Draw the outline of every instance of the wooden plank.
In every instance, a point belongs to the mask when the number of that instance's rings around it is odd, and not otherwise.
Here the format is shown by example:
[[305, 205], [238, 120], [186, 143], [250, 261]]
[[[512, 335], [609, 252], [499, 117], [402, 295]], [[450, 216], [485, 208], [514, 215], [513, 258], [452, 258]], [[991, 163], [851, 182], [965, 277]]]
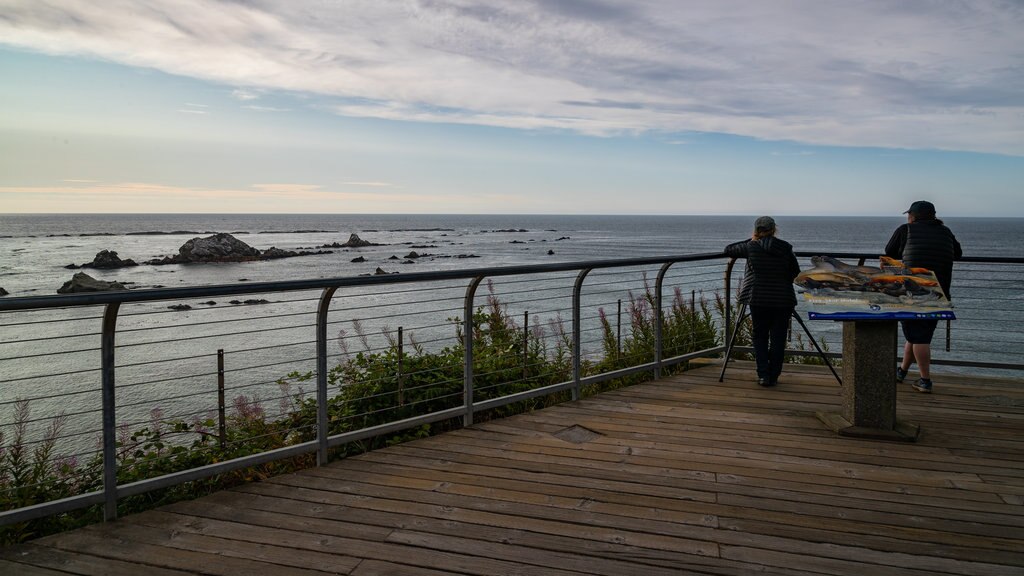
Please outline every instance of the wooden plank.
[[[713, 489], [705, 485], [709, 482], [742, 483], [751, 485], [786, 486], [793, 491], [823, 494], [843, 494], [850, 490], [870, 490], [879, 492], [877, 499], [885, 501], [904, 495], [953, 499], [970, 496], [966, 489], [921, 487], [911, 485], [873, 482], [852, 478], [824, 478], [815, 476], [782, 473], [772, 474], [740, 468], [732, 468], [730, 472], [702, 475], [698, 481], [690, 480], [686, 473], [665, 469], [622, 464], [601, 466], [588, 461], [553, 462], [542, 458], [533, 458], [528, 454], [519, 454], [515, 460], [510, 459], [507, 451], [499, 449], [463, 448], [456, 453], [432, 450], [428, 445], [411, 445], [395, 446], [389, 453], [424, 457], [453, 462], [476, 463], [497, 468], [519, 468], [533, 472], [558, 470], [560, 474], [571, 476], [595, 476], [598, 468], [603, 478], [631, 479], [635, 482], [688, 489], [704, 490]], [[970, 483], [966, 487], [989, 487], [983, 484]], [[991, 491], [1002, 491], [1000, 487], [990, 486]], [[718, 486], [713, 488], [720, 491], [729, 489]]]
[[59, 571], [32, 564], [18, 563], [2, 559], [0, 559], [0, 575], [19, 576], [67, 576], [70, 572]]
[[[134, 536], [141, 529], [143, 537], [149, 538], [151, 533], [157, 539], [164, 533], [174, 533], [174, 538], [187, 542], [189, 546], [206, 546], [210, 542], [216, 543], [221, 550], [244, 551], [257, 554], [272, 564], [274, 573], [287, 559], [296, 564], [307, 564], [306, 570], [318, 569], [330, 573], [346, 574], [359, 563], [351, 560], [356, 556], [386, 561], [400, 561], [412, 565], [419, 565], [435, 569], [441, 568], [473, 574], [550, 574], [554, 576], [576, 576], [587, 573], [574, 570], [565, 570], [543, 565], [544, 558], [522, 559], [518, 562], [498, 560], [477, 555], [455, 554], [423, 548], [412, 549], [396, 544], [320, 535], [312, 539], [299, 533], [289, 535], [280, 530], [244, 525], [235, 522], [208, 520], [192, 523], [185, 517], [177, 518], [159, 517], [149, 512], [134, 516], [136, 525], [131, 529]], [[335, 563], [326, 565], [320, 563], [331, 554], [314, 552], [318, 550], [334, 549], [341, 564], [352, 566], [343, 569]], [[276, 538], [283, 538], [291, 548], [269, 545]], [[230, 545], [221, 541], [232, 540]]]
[[0, 565], [0, 574], [34, 574], [28, 570], [29, 565], [43, 569], [52, 569], [60, 572], [45, 572], [47, 573], [72, 574], [86, 576], [136, 576], [144, 572], [146, 576], [183, 576], [194, 573], [148, 565], [144, 566], [131, 561], [123, 561], [84, 554], [73, 553], [66, 550], [29, 543], [1, 550], [3, 559], [20, 562], [17, 571], [5, 571], [4, 565]]
[[[218, 576], [238, 576], [271, 572], [276, 575], [289, 576], [311, 575], [317, 573], [310, 570], [275, 564], [241, 555], [238, 550], [222, 541], [188, 539], [188, 545], [174, 538], [172, 534], [161, 534], [162, 538], [150, 538], [160, 544], [138, 540], [138, 536], [146, 536], [141, 529], [133, 526], [131, 530], [123, 529], [129, 524], [116, 524], [81, 529], [39, 541], [40, 545], [51, 546], [63, 550], [139, 564], [138, 574], [145, 574], [150, 566]], [[213, 551], [205, 552], [190, 550], [189, 545], [196, 545]]]

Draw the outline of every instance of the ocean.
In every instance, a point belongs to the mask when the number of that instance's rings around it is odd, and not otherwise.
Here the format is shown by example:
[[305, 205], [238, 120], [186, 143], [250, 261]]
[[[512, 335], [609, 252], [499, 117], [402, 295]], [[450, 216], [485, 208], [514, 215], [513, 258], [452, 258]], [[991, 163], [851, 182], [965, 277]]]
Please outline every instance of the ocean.
[[[103, 249], [140, 262], [176, 254], [179, 247], [193, 237], [225, 231], [257, 249], [329, 250], [333, 253], [247, 263], [140, 266], [111, 270], [84, 270], [98, 279], [120, 281], [132, 289], [188, 287], [252, 282], [349, 277], [374, 273], [377, 268], [396, 273], [719, 252], [726, 244], [748, 237], [756, 216], [371, 215], [0, 215], [0, 285], [13, 297], [51, 295], [76, 272], [64, 266], [89, 262]], [[216, 406], [216, 350], [226, 349], [228, 396], [257, 396], [282, 410], [295, 393], [278, 382], [286, 373], [314, 368], [312, 320], [318, 294], [271, 295], [261, 307], [189, 302], [193, 310], [170, 312], [167, 302], [124, 306], [118, 320], [118, 419], [132, 427], [142, 426], [157, 412], [167, 419], [209, 415]], [[68, 414], [66, 444], [84, 453], [94, 449], [99, 428], [98, 309], [0, 313], [0, 432], [9, 420], [15, 399], [30, 399], [37, 430], [56, 413]], [[403, 285], [376, 293], [339, 293], [332, 304], [332, 365], [350, 353], [375, 350], [404, 323], [408, 338], [427, 348], [451, 345], [455, 332], [449, 318], [460, 317], [464, 281], [410, 290]], [[1009, 265], [958, 265], [952, 287], [959, 320], [953, 323], [951, 351], [941, 351], [943, 334], [937, 334], [936, 359], [1024, 363], [1024, 292], [1020, 288], [1023, 267]], [[901, 217], [776, 217], [780, 235], [799, 251], [826, 254], [849, 252], [881, 254], [893, 230], [906, 220]], [[1024, 257], [1024, 218], [948, 218], [946, 222], [960, 240], [966, 256]], [[566, 290], [575, 274], [562, 274], [558, 280], [511, 280], [497, 288], [518, 316], [528, 311], [532, 326], [566, 318]], [[612, 313], [622, 293], [601, 298], [600, 288], [626, 276], [602, 278], [597, 271], [588, 280], [598, 292], [585, 320], [584, 350], [600, 344], [596, 309]], [[678, 268], [686, 294], [721, 286], [722, 261], [711, 265]], [[811, 322], [815, 335], [836, 350], [841, 342], [836, 323]], [[350, 233], [378, 245], [358, 249], [323, 248], [349, 239]], [[640, 273], [634, 273], [632, 291], [642, 292]], [[411, 250], [426, 255], [407, 260]]]
[[[226, 231], [255, 248], [310, 249], [347, 240], [352, 233], [381, 246], [359, 249], [366, 262], [353, 264], [351, 251], [335, 249], [334, 254], [239, 264], [190, 266], [143, 266], [109, 271], [85, 270], [96, 278], [126, 282], [131, 288], [200, 286], [236, 282], [339, 277], [371, 273], [381, 266], [390, 272], [415, 271], [713, 252], [748, 235], [755, 216], [590, 216], [524, 215], [215, 215], [174, 214], [0, 215], [0, 284], [12, 297], [52, 294], [75, 273], [64, 266], [90, 262], [100, 250], [110, 250], [139, 262], [174, 254], [190, 238]], [[905, 220], [901, 217], [778, 217], [779, 236], [794, 244], [797, 251], [881, 253], [892, 231]], [[965, 255], [1024, 257], [1024, 218], [950, 218], [946, 220], [964, 247]], [[387, 258], [406, 255], [414, 245], [438, 246], [427, 251], [438, 257], [421, 259], [414, 265], [397, 266]]]

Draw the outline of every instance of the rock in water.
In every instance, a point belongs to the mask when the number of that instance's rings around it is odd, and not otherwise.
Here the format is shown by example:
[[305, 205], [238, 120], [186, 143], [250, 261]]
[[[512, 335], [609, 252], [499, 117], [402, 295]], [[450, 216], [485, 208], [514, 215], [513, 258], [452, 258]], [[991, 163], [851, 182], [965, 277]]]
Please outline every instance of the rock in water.
[[238, 262], [260, 260], [261, 254], [259, 250], [250, 246], [227, 233], [220, 233], [204, 238], [193, 238], [180, 247], [176, 262]]
[[376, 245], [368, 241], [362, 240], [357, 234], [353, 233], [350, 237], [348, 241], [341, 245], [341, 247], [362, 247]]
[[79, 272], [74, 275], [72, 279], [64, 284], [57, 292], [60, 294], [90, 292], [119, 291], [128, 289], [124, 285], [116, 281], [110, 282], [95, 279], [83, 272]]
[[123, 260], [119, 258], [116, 251], [103, 250], [96, 254], [93, 262], [81, 265], [83, 268], [90, 267], [100, 269], [113, 269], [125, 267], [138, 266], [134, 260], [130, 259]]
[[275, 247], [271, 247], [262, 253], [261, 259], [266, 260], [285, 258], [297, 256], [299, 255], [297, 252], [280, 249]]
[[5, 296], [9, 294], [8, 291], [7, 291], [1, 287], [0, 288], [0, 297]]

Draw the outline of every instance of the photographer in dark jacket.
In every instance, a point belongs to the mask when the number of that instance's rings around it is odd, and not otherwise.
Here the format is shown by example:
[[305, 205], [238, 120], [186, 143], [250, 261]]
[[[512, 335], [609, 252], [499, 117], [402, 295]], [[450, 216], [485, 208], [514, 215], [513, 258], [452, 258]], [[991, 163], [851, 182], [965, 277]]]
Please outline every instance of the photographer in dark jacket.
[[[908, 223], [897, 228], [885, 248], [886, 256], [901, 260], [905, 267], [919, 267], [928, 269], [934, 272], [946, 296], [951, 299], [950, 289], [953, 261], [962, 257], [962, 248], [952, 232], [936, 216], [935, 206], [929, 201], [915, 201], [906, 212]], [[903, 382], [910, 367], [917, 362], [921, 378], [912, 386], [918, 391], [928, 393], [933, 389], [930, 377], [930, 345], [938, 320], [906, 320], [901, 323], [906, 342], [901, 366], [897, 370], [897, 382]]]
[[747, 263], [739, 300], [748, 305], [753, 324], [752, 337], [758, 376], [758, 384], [762, 386], [774, 386], [781, 374], [789, 322], [796, 304], [796, 299], [792, 283], [800, 270], [791, 245], [775, 236], [777, 230], [775, 221], [771, 217], [763, 216], [756, 220], [752, 239], [730, 244], [725, 249], [725, 253], [734, 258], [747, 258]]

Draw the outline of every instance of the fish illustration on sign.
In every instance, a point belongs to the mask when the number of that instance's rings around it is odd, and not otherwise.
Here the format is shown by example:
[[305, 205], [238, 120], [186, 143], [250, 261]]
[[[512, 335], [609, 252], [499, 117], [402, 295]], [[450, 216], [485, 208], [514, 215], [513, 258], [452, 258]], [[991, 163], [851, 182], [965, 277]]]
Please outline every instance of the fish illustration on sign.
[[900, 261], [883, 256], [879, 258], [880, 267], [852, 265], [829, 256], [813, 256], [811, 260], [812, 268], [802, 271], [793, 282], [802, 289], [804, 300], [822, 312], [913, 313], [931, 313], [951, 310], [952, 306], [933, 272], [925, 268], [907, 267]]

